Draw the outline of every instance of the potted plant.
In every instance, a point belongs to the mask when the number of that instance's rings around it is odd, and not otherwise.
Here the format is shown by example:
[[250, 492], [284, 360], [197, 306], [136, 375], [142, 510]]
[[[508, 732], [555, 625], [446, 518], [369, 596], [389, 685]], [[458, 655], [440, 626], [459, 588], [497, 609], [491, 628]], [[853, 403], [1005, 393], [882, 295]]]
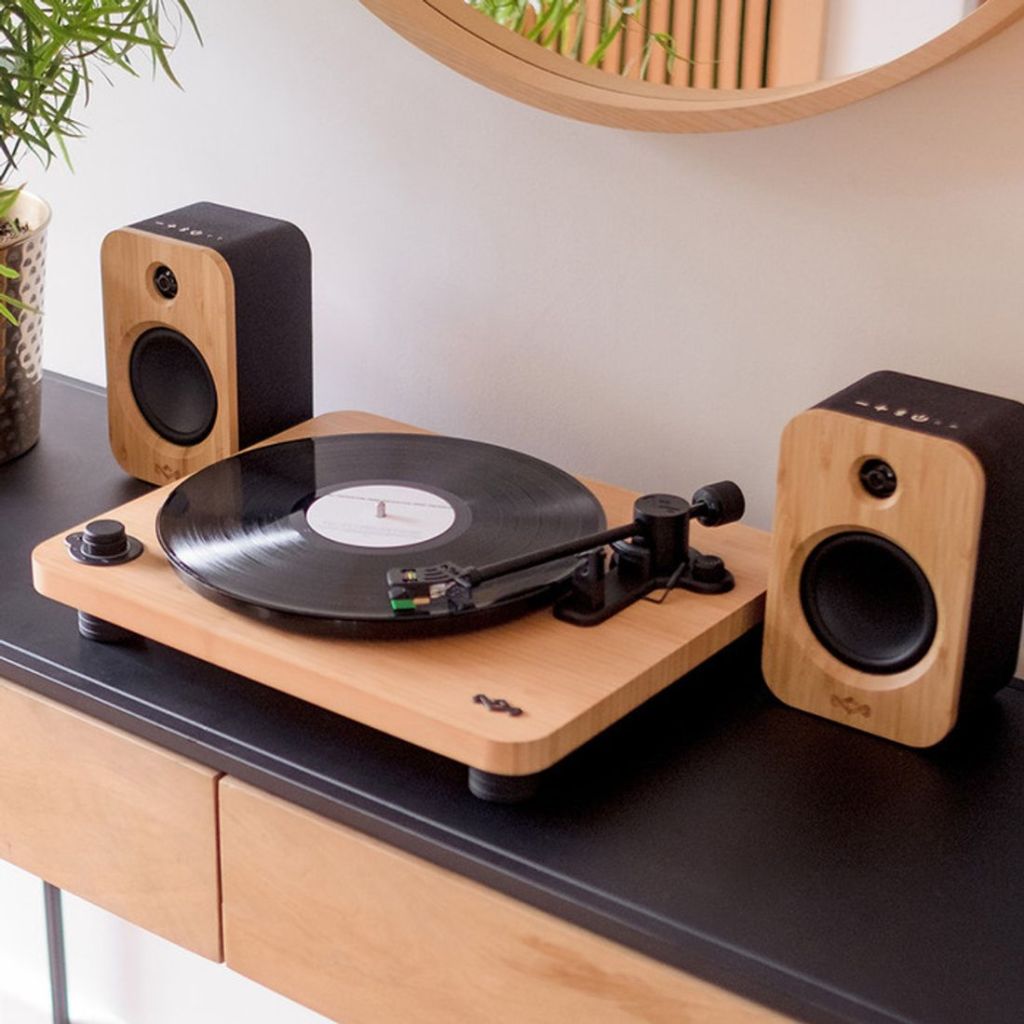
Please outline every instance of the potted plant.
[[41, 312], [45, 265], [45, 240], [51, 210], [43, 200], [27, 192], [15, 177], [26, 153], [48, 165], [58, 154], [67, 159], [66, 140], [83, 136], [83, 126], [76, 118], [76, 106], [87, 101], [97, 73], [109, 80], [111, 71], [138, 74], [133, 60], [142, 55], [151, 63], [154, 74], [161, 72], [176, 82], [167, 58], [184, 23], [199, 34], [186, 0], [67, 0], [45, 3], [27, 0], [0, 3], [0, 463], [28, 451], [39, 436], [41, 376]]

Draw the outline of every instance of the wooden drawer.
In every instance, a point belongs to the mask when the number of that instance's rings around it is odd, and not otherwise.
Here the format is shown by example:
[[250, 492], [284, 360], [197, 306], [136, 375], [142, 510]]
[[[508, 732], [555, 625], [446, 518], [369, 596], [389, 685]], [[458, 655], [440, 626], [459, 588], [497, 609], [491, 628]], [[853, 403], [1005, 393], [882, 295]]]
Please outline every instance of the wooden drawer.
[[390, 1024], [403, 1018], [422, 1024], [486, 1021], [490, 1024], [560, 1024], [574, 1020], [612, 1024], [684, 1024], [769, 1024], [786, 1018], [433, 865], [226, 777], [220, 787], [225, 953], [228, 966], [336, 1020], [351, 1024]]
[[217, 841], [216, 773], [0, 679], [0, 857], [157, 934], [213, 960], [221, 959]]

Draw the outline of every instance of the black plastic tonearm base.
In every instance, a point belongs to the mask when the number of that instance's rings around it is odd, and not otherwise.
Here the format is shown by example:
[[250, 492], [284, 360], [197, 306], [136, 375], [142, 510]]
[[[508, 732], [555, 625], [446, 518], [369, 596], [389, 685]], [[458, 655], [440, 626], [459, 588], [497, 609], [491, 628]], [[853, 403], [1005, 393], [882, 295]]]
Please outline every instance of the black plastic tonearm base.
[[[737, 520], [743, 513], [743, 495], [736, 485], [728, 481], [702, 488], [695, 494], [693, 504], [678, 496], [667, 494], [649, 494], [638, 499], [634, 506], [635, 528], [632, 537], [613, 541], [611, 560], [606, 562], [604, 548], [589, 550], [582, 555], [570, 581], [568, 592], [555, 603], [554, 613], [559, 619], [583, 626], [598, 625], [635, 601], [645, 598], [661, 603], [669, 591], [677, 588], [703, 593], [721, 593], [732, 589], [735, 581], [720, 557], [703, 554], [689, 546], [689, 522], [694, 516], [709, 527]], [[646, 598], [651, 592], [661, 589], [666, 593], [659, 599]]]
[[690, 547], [686, 557], [671, 575], [652, 576], [645, 570], [650, 559], [644, 548], [628, 543], [617, 543], [610, 566], [606, 564], [603, 550], [587, 552], [581, 559], [570, 582], [570, 590], [553, 606], [556, 618], [581, 626], [592, 626], [601, 623], [631, 604], [657, 590], [683, 589], [705, 594], [727, 592], [735, 586], [734, 578], [718, 556], [705, 555]]

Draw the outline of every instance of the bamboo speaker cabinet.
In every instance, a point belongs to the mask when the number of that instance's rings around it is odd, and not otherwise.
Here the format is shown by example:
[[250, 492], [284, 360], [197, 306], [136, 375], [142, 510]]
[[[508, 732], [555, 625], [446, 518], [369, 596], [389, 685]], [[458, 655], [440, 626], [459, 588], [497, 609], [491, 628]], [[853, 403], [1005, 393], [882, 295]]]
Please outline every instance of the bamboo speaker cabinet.
[[114, 231], [104, 239], [101, 256], [108, 381], [108, 409], [111, 446], [120, 465], [132, 475], [154, 483], [170, 482], [312, 416], [311, 255], [305, 235], [291, 223], [210, 203], [198, 203]]
[[947, 735], [970, 697], [992, 692], [1012, 679], [1017, 659], [1024, 595], [1024, 404], [896, 373], [880, 372], [869, 376], [790, 421], [782, 437], [767, 605], [763, 665], [766, 681], [779, 698], [794, 706], [912, 746], [930, 746]]

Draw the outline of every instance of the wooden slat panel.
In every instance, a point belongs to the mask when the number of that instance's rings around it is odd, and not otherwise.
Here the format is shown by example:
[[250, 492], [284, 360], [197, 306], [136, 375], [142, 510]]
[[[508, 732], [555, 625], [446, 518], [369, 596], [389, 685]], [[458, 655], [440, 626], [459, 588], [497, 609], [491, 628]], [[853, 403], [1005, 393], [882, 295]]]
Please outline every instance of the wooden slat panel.
[[678, 57], [673, 66], [670, 77], [670, 84], [682, 87], [689, 85], [692, 69], [693, 19], [695, 0], [675, 0], [672, 16], [672, 32]]
[[742, 29], [743, 0], [721, 0], [720, 6], [719, 44], [717, 86], [723, 89], [734, 89], [740, 87], [740, 48]]
[[582, 27], [582, 14], [577, 10], [569, 15], [566, 19], [564, 27], [559, 37], [557, 48], [560, 53], [568, 59], [576, 60]]
[[580, 63], [586, 63], [590, 58], [598, 46], [601, 32], [601, 18], [604, 0], [585, 0], [585, 22], [582, 47], [580, 57]]
[[767, 32], [767, 24], [769, 5], [768, 0], [745, 0], [745, 9], [742, 60], [742, 88], [747, 89], [756, 89], [762, 87], [764, 70], [764, 51]]
[[821, 75], [827, 7], [826, 0], [772, 0], [767, 73], [769, 86], [799, 85], [817, 81]]
[[221, 783], [221, 829], [223, 856], [225, 945], [228, 966], [344, 1024], [390, 1024], [401, 1019], [426, 1024], [485, 1022], [489, 1024], [563, 1024], [571, 1020], [601, 1024], [782, 1024], [777, 1014], [470, 881], [230, 779]]
[[627, 20], [625, 34], [623, 58], [623, 72], [625, 77], [632, 80], [639, 80], [641, 76], [644, 46], [646, 37], [644, 4], [641, 4], [637, 15], [631, 17]]
[[697, 15], [693, 49], [694, 61], [692, 83], [695, 87], [709, 89], [714, 87], [715, 45], [718, 11], [718, 0], [695, 0], [697, 7]]
[[[668, 33], [670, 25], [671, 7], [671, 0], [648, 0], [648, 15], [647, 22], [649, 38], [659, 33]], [[647, 73], [644, 77], [648, 81], [664, 85], [667, 81], [667, 53], [662, 45], [650, 38], [650, 58], [648, 64]]]
[[216, 793], [217, 773], [0, 680], [0, 854], [8, 861], [177, 944], [216, 961], [221, 959]]
[[[621, 31], [607, 49], [600, 66], [604, 70], [617, 75], [621, 72], [624, 46], [624, 32]], [[612, 26], [619, 16], [617, 7], [609, 6], [605, 11], [603, 24], [606, 29]]]

